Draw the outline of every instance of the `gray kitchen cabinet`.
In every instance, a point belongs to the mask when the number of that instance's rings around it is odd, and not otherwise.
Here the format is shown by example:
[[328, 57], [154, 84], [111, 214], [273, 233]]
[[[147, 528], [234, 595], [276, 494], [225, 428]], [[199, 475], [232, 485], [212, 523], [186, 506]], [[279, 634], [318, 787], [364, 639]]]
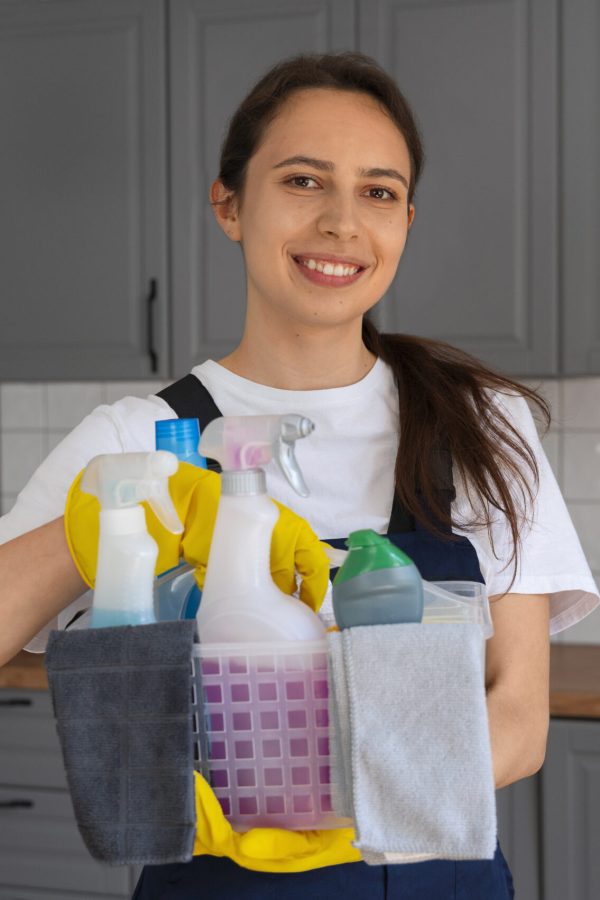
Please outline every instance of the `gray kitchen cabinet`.
[[170, 7], [171, 109], [171, 167], [172, 279], [174, 302], [172, 312], [172, 375], [181, 376], [208, 357], [219, 358], [231, 351], [241, 338], [244, 323], [245, 281], [240, 246], [229, 241], [217, 226], [207, 197], [211, 183], [218, 175], [219, 148], [230, 116], [256, 79], [279, 59], [301, 52], [326, 52], [352, 48], [355, 44], [355, 5], [353, 0], [268, 0], [250, 3], [246, 0], [171, 0]]
[[133, 867], [112, 867], [99, 864], [89, 854], [78, 831], [66, 782], [48, 691], [33, 691], [7, 688], [0, 691], [0, 900], [85, 900], [114, 900], [131, 897], [138, 874]]
[[497, 792], [498, 832], [500, 843], [513, 875], [517, 898], [525, 900], [597, 900], [600, 893], [600, 720], [551, 718], [545, 762], [540, 772]]
[[166, 225], [165, 12], [163, 0], [53, 0], [49, 2], [2, 0], [0, 7], [0, 169], [2, 180], [0, 211], [1, 284], [0, 379], [22, 380], [144, 377], [168, 374]]
[[510, 867], [516, 890], [516, 897], [525, 900], [544, 900], [541, 892], [540, 861], [539, 797], [540, 791], [539, 773], [503, 788], [496, 792], [498, 825], [498, 837], [502, 851]]
[[562, 241], [561, 254], [563, 309], [562, 321], [563, 351], [561, 371], [568, 375], [600, 374], [600, 115], [600, 56], [599, 47], [600, 25], [600, 5], [597, 0], [567, 0], [562, 6], [562, 60], [561, 177]]
[[274, 62], [294, 53], [358, 48], [377, 58], [398, 81], [415, 110], [424, 133], [427, 161], [416, 199], [416, 217], [396, 279], [375, 314], [380, 328], [441, 338], [514, 375], [525, 377], [600, 373], [600, 262], [596, 250], [600, 233], [600, 155], [598, 34], [600, 9], [596, 0], [315, 0], [56, 0], [0, 0], [0, 114], [6, 124], [0, 135], [2, 285], [0, 343], [0, 380], [162, 378], [184, 375], [196, 363], [230, 353], [243, 331], [245, 290], [241, 251], [218, 230], [207, 198], [227, 120], [253, 81]]
[[541, 815], [544, 900], [597, 900], [600, 894], [600, 720], [552, 719], [546, 758], [541, 774]]
[[525, 376], [558, 373], [558, 232], [557, 209], [558, 175], [558, 0], [498, 0], [492, 3], [461, 0], [359, 0], [359, 48], [378, 59], [393, 76], [417, 113], [424, 137], [426, 160], [423, 177], [415, 198], [416, 214], [398, 274], [377, 314], [383, 330], [408, 332], [445, 340], [508, 372]]

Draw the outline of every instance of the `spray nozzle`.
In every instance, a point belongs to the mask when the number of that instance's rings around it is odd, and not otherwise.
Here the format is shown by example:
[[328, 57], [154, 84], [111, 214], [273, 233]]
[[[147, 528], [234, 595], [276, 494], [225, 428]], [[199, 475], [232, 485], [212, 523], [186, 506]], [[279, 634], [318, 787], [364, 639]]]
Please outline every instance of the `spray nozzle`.
[[94, 495], [98, 498], [102, 509], [121, 509], [137, 505], [146, 500], [154, 513], [165, 528], [175, 534], [182, 534], [183, 527], [170, 496], [168, 488], [168, 478], [176, 472], [179, 464], [176, 455], [167, 451], [157, 451], [145, 453], [129, 453], [100, 455], [93, 458], [88, 465], [81, 480], [81, 490]]
[[223, 471], [240, 471], [260, 468], [275, 459], [292, 488], [303, 497], [310, 496], [294, 453], [295, 441], [312, 433], [315, 426], [311, 419], [295, 414], [278, 416], [256, 416], [222, 417], [213, 420], [203, 431], [198, 451], [208, 458], [218, 461]]

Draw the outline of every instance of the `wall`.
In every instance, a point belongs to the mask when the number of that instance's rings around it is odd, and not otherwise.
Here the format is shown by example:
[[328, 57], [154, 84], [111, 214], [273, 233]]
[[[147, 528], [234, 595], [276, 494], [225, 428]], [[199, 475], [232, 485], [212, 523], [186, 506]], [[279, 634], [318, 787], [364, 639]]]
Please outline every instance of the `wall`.
[[[162, 382], [127, 382], [90, 383], [6, 384], [0, 386], [0, 501], [3, 514], [11, 508], [19, 491], [42, 460], [70, 429], [98, 404], [112, 402], [128, 394], [143, 396], [161, 389]], [[553, 416], [552, 427], [544, 439], [544, 447], [562, 490], [588, 560], [596, 578], [600, 583], [600, 378], [589, 379], [551, 380], [530, 384], [539, 386], [551, 405]], [[600, 608], [581, 623], [555, 637], [560, 642], [600, 643]]]

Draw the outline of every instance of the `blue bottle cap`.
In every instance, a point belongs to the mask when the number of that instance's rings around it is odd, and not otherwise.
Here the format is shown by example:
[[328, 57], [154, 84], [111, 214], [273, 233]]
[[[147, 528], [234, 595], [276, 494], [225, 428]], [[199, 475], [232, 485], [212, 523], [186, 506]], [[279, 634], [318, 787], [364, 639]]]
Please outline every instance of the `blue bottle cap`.
[[178, 418], [156, 421], [155, 426], [156, 450], [167, 450], [174, 453], [181, 461], [187, 461], [206, 469], [206, 459], [198, 454], [198, 448], [200, 437], [199, 419], [195, 418]]

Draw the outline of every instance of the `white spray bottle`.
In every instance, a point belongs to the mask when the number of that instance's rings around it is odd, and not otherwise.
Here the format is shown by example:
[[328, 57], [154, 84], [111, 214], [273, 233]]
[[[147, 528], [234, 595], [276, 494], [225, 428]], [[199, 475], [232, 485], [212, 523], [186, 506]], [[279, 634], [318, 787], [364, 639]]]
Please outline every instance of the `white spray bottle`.
[[270, 549], [272, 532], [279, 515], [277, 507], [267, 494], [265, 473], [260, 467], [275, 458], [292, 488], [305, 498], [309, 493], [294, 455], [294, 442], [314, 431], [314, 424], [307, 418], [292, 414], [281, 416], [222, 417], [214, 420], [204, 429], [198, 451], [207, 458], [217, 460], [222, 468], [221, 497], [214, 530], [201, 602], [197, 617], [200, 640], [205, 643], [236, 642], [254, 642], [276, 640], [318, 640], [324, 637], [325, 629], [318, 616], [302, 601], [281, 591], [272, 580], [270, 569]]
[[96, 456], [88, 465], [81, 481], [81, 491], [95, 495], [100, 503], [100, 532], [96, 578], [92, 610], [91, 627], [147, 624], [155, 621], [153, 594], [154, 571], [158, 554], [157, 544], [147, 532], [144, 508], [139, 504], [146, 500], [163, 526], [176, 535], [184, 531], [168, 491], [168, 477], [176, 472], [179, 464], [176, 456], [166, 450], [147, 453], [127, 453]]

